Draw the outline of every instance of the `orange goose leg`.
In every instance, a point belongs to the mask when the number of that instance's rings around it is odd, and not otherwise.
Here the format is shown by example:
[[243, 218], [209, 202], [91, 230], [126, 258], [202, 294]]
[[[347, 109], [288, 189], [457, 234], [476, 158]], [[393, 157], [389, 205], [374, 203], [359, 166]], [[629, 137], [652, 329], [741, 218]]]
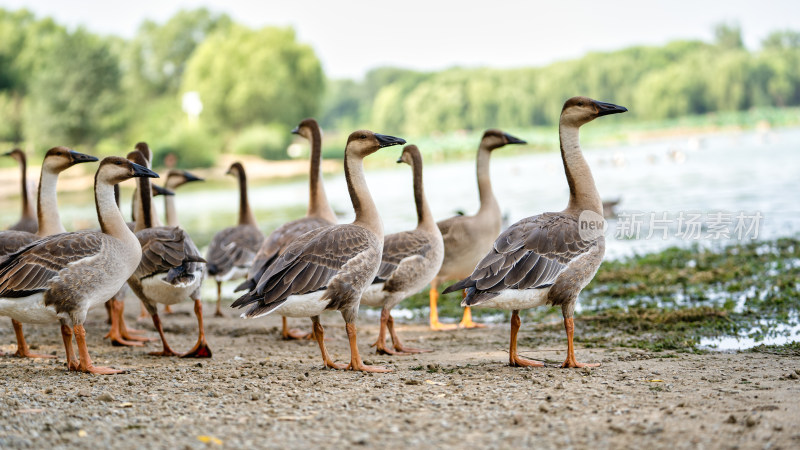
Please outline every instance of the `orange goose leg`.
[[351, 352], [351, 361], [347, 368], [349, 370], [354, 370], [368, 372], [386, 373], [392, 371], [391, 369], [379, 366], [368, 366], [363, 363], [358, 350], [357, 343], [356, 328], [354, 323], [346, 323], [346, 331], [348, 336]]
[[198, 340], [194, 347], [188, 352], [181, 357], [207, 358], [211, 358], [212, 354], [211, 350], [208, 346], [205, 338], [203, 322], [202, 305], [201, 301], [199, 299], [195, 299], [194, 310], [198, 320], [199, 333]]
[[[462, 319], [458, 326], [460, 328], [484, 328], [487, 326], [484, 324], [477, 323], [472, 320], [471, 307], [465, 307]], [[462, 298], [466, 298], [466, 290], [462, 290]]]
[[148, 318], [149, 314], [144, 304], [145, 303], [140, 303], [140, 313], [137, 319], [137, 323], [144, 320]]
[[318, 320], [318, 317], [312, 318], [313, 324], [313, 334], [320, 348], [320, 349], [325, 367], [329, 368], [338, 369], [345, 369], [347, 366], [343, 364], [338, 364], [333, 362], [328, 353], [325, 345], [324, 330], [321, 324]]
[[160, 318], [157, 313], [152, 315], [153, 322], [155, 327], [158, 332], [162, 342], [163, 350], [160, 352], [152, 352], [148, 355], [157, 356], [181, 356], [181, 354], [174, 352], [169, 346], [165, 338]]
[[171, 307], [171, 305], [165, 305], [163, 310], [163, 314], [167, 315], [171, 314], [175, 313], [174, 312]]
[[126, 340], [122, 335], [120, 322], [122, 314], [121, 305], [116, 299], [113, 298], [105, 303], [110, 306], [111, 311], [110, 315], [111, 319], [111, 326], [109, 332], [103, 337], [109, 339], [110, 339], [113, 346], [143, 346], [143, 342], [138, 342], [131, 340]]
[[[394, 326], [394, 321], [390, 311], [386, 311], [386, 325], [389, 331], [392, 340], [393, 346], [397, 353], [395, 354], [412, 354], [432, 352], [434, 350], [426, 349], [421, 349], [405, 347], [403, 345], [395, 331]], [[383, 310], [381, 319], [383, 323], [383, 321]]]
[[286, 317], [282, 315], [282, 338], [285, 340], [315, 339], [313, 330], [309, 333], [303, 333], [302, 331], [294, 329], [290, 329], [288, 325], [288, 321]]
[[221, 297], [222, 299], [221, 290], [221, 286], [222, 282], [218, 281], [217, 282], [217, 293], [218, 297], [216, 305], [215, 317], [225, 317], [221, 310]]
[[113, 374], [124, 373], [124, 370], [113, 369], [109, 367], [94, 366], [88, 352], [88, 350], [85, 339], [85, 328], [81, 325], [74, 325], [74, 332], [77, 344], [80, 357], [78, 371], [87, 373], [102, 374], [106, 375]]
[[509, 361], [509, 365], [513, 367], [543, 367], [545, 363], [521, 357], [517, 354], [517, 336], [521, 323], [518, 310], [513, 310], [511, 320], [511, 333], [510, 340]]
[[568, 351], [567, 358], [561, 367], [565, 368], [599, 367], [600, 363], [580, 363], [576, 361], [573, 343], [574, 325], [574, 321], [572, 317], [564, 318], [564, 322], [566, 330], [568, 343]]
[[430, 328], [435, 331], [450, 330], [458, 328], [455, 324], [444, 324], [439, 321], [437, 303], [439, 294], [438, 289], [438, 281], [435, 277], [431, 282], [431, 288], [429, 292], [430, 310], [429, 316]]
[[13, 319], [12, 320], [13, 326], [16, 336], [18, 346], [14, 356], [20, 357], [35, 358], [54, 358], [55, 356], [50, 355], [38, 354], [30, 352], [30, 350], [25, 340], [22, 328], [22, 323]]
[[118, 316], [119, 324], [120, 334], [123, 339], [134, 341], [138, 341], [145, 342], [154, 341], [157, 339], [153, 338], [134, 336], [130, 335], [133, 333], [138, 334], [146, 333], [144, 330], [132, 329], [127, 327], [124, 318], [124, 301], [120, 300], [115, 300], [119, 306]]
[[61, 331], [62, 337], [65, 347], [68, 370], [71, 371], [75, 371], [79, 370], [79, 362], [75, 356], [72, 345], [72, 339], [73, 333], [71, 328], [62, 322], [61, 327]]

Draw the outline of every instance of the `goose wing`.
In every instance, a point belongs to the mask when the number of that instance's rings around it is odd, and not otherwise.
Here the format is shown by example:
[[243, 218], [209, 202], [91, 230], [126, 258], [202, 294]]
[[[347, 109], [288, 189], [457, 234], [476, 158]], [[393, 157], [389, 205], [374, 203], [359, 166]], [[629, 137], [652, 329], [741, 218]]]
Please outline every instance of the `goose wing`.
[[364, 228], [349, 224], [331, 226], [315, 229], [303, 235], [292, 243], [263, 274], [254, 290], [235, 301], [231, 306], [240, 307], [255, 303], [244, 315], [251, 317], [266, 314], [279, 306], [291, 295], [302, 295], [331, 287], [338, 290], [349, 290], [352, 274], [343, 269], [349, 264], [358, 266], [362, 259], [369, 258], [368, 251], [375, 248], [379, 242], [376, 236]]
[[92, 232], [74, 232], [57, 234], [35, 241], [11, 254], [0, 262], [0, 297], [11, 298], [25, 297], [46, 290], [50, 280], [69, 265], [85, 259], [90, 259], [102, 251], [105, 244], [100, 233]]
[[208, 270], [211, 275], [222, 274], [238, 266], [245, 266], [251, 263], [264, 238], [263, 234], [255, 227], [251, 225], [241, 225], [227, 228], [214, 235], [207, 251]]
[[159, 273], [174, 271], [193, 273], [197, 268], [197, 264], [205, 262], [194, 244], [184, 230], [178, 227], [156, 227], [144, 229], [136, 233], [142, 249], [142, 260], [133, 275], [139, 280]]
[[432, 247], [430, 240], [412, 230], [393, 234], [385, 237], [381, 263], [373, 283], [385, 282], [393, 275], [403, 260], [410, 257], [418, 256], [424, 258], [431, 251]]
[[33, 242], [38, 239], [38, 236], [32, 233], [24, 231], [13, 230], [9, 230], [0, 232], [0, 257], [13, 253]]
[[467, 296], [463, 303], [468, 306], [478, 304], [495, 296], [505, 289], [532, 289], [546, 287], [553, 284], [558, 277], [570, 264], [584, 255], [597, 244], [597, 240], [584, 240], [579, 233], [577, 217], [561, 213], [545, 213], [540, 215], [527, 218], [512, 225], [497, 238], [492, 249], [478, 264], [469, 277], [449, 287], [445, 293], [467, 288]]
[[330, 222], [321, 218], [305, 217], [287, 223], [277, 228], [263, 241], [250, 269], [248, 275], [248, 279], [237, 287], [235, 291], [246, 290], [252, 290], [265, 271], [268, 266], [274, 262], [278, 255], [282, 253], [288, 246], [301, 236], [308, 232], [318, 228], [334, 225]]

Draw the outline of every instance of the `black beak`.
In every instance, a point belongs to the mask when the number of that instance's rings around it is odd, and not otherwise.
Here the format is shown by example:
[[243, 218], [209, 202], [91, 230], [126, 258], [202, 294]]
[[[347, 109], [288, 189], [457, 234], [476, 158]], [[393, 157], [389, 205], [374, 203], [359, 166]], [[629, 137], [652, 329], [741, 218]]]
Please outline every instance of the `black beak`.
[[625, 107], [606, 102], [594, 101], [595, 106], [598, 108], [598, 117], [606, 115], [626, 112], [629, 111]]
[[407, 143], [404, 139], [392, 136], [384, 135], [376, 133], [374, 135], [379, 143], [381, 148], [397, 145], [401, 145]]
[[3, 156], [11, 156], [13, 152], [13, 150], [11, 151], [7, 151], [9, 152], [3, 153], [2, 157]]
[[299, 126], [294, 128], [291, 131], [292, 135], [293, 134], [299, 135]]
[[508, 141], [508, 144], [526, 144], [527, 142], [511, 135], [507, 133], [504, 133], [504, 135]]
[[98, 161], [98, 158], [90, 155], [84, 154], [71, 150], [70, 153], [73, 163], [74, 164], [92, 162]]
[[404, 161], [403, 162], [402, 157], [401, 157], [397, 159], [396, 163], [403, 163]]
[[173, 196], [176, 194], [172, 191], [157, 185], [153, 184], [152, 186], [153, 190], [153, 196], [163, 195], [164, 196]]
[[142, 177], [155, 178], [159, 178], [159, 175], [153, 171], [145, 167], [135, 163], [131, 162], [130, 163], [133, 169], [133, 177]]
[[183, 175], [186, 183], [190, 182], [199, 181], [205, 181], [205, 180], [199, 177], [198, 177], [187, 171], [183, 171]]

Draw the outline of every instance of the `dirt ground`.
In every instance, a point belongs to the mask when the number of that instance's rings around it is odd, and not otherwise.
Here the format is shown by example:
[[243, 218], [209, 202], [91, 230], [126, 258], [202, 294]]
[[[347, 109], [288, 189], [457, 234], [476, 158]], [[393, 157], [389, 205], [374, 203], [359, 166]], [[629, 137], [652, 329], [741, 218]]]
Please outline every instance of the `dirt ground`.
[[[106, 332], [102, 307], [91, 312], [87, 326], [90, 350], [96, 364], [131, 369], [125, 375], [101, 376], [67, 373], [58, 327], [26, 326], [28, 340], [39, 352], [57, 354], [57, 360], [26, 360], [0, 356], [0, 372], [3, 376], [0, 399], [0, 448], [181, 448], [326, 447], [361, 446], [395, 448], [407, 447], [548, 448], [800, 448], [800, 357], [755, 353], [654, 353], [628, 348], [585, 348], [577, 342], [578, 360], [603, 363], [596, 369], [558, 369], [566, 348], [564, 334], [524, 320], [520, 335], [520, 354], [548, 362], [547, 367], [522, 369], [507, 367], [508, 324], [496, 325], [483, 329], [431, 333], [424, 324], [401, 324], [399, 330], [408, 345], [436, 350], [419, 356], [376, 356], [368, 346], [377, 337], [377, 322], [363, 313], [359, 323], [360, 350], [368, 363], [392, 366], [394, 373], [375, 375], [323, 369], [316, 343], [279, 340], [279, 316], [243, 321], [230, 310], [226, 319], [207, 318], [207, 331], [214, 356], [210, 361], [149, 357], [145, 351], [160, 348], [153, 342], [146, 349], [113, 347], [101, 338]], [[187, 303], [162, 320], [173, 348], [187, 350], [194, 342], [196, 325]], [[344, 362], [349, 356], [343, 321], [337, 312], [324, 316], [329, 349], [337, 361]], [[8, 353], [16, 348], [9, 320], [0, 330], [0, 349]], [[133, 298], [127, 301], [127, 320], [155, 336], [149, 323], [135, 323], [138, 306]], [[307, 327], [310, 321], [294, 319], [294, 327]]]

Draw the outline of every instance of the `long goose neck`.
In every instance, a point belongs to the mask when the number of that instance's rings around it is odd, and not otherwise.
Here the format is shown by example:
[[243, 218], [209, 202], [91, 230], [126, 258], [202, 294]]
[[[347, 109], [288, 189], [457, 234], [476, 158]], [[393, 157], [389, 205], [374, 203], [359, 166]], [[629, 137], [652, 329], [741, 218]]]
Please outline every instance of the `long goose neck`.
[[567, 210], [579, 213], [585, 210], [589, 210], [602, 215], [602, 202], [596, 187], [590, 168], [581, 151], [579, 139], [579, 127], [573, 125], [559, 124], [559, 131], [561, 154], [570, 191], [570, 197]]
[[60, 218], [57, 201], [57, 187], [58, 173], [50, 170], [43, 164], [38, 191], [37, 209], [38, 223], [39, 225], [37, 235], [41, 237], [66, 232]]
[[170, 195], [164, 195], [164, 201], [166, 218], [167, 226], [173, 227], [180, 226], [177, 215], [175, 207], [174, 196]]
[[142, 177], [137, 178], [138, 190], [138, 206], [136, 212], [136, 220], [135, 231], [140, 231], [144, 229], [153, 227], [152, 204], [152, 190], [149, 178]]
[[98, 218], [102, 232], [119, 239], [137, 240], [128, 227], [124, 219], [115, 199], [115, 187], [105, 182], [100, 182], [96, 175], [94, 184], [95, 192], [95, 201]]
[[477, 176], [480, 204], [480, 208], [478, 214], [495, 213], [499, 216], [499, 207], [496, 199], [493, 193], [490, 175], [490, 168], [491, 150], [485, 146], [483, 141], [479, 148], [477, 158]]
[[249, 205], [247, 189], [247, 180], [244, 171], [241, 169], [237, 171], [239, 184], [240, 196], [239, 214], [238, 225], [249, 225], [258, 226]]
[[422, 163], [421, 159], [417, 154], [413, 158], [414, 163], [412, 168], [413, 176], [413, 181], [414, 197], [418, 221], [418, 228], [429, 227], [427, 228], [436, 227], [424, 191]]
[[329, 204], [322, 181], [321, 156], [321, 134], [318, 127], [312, 127], [310, 143], [311, 145], [310, 166], [309, 181], [309, 204], [307, 216], [313, 216], [320, 217], [335, 222], [336, 218]]
[[22, 218], [32, 218], [36, 216], [33, 209], [33, 204], [30, 200], [30, 195], [27, 182], [27, 162], [24, 153], [20, 160], [21, 178], [22, 213]]
[[359, 156], [346, 153], [344, 164], [345, 175], [349, 193], [356, 216], [354, 223], [368, 229], [381, 238], [383, 235], [383, 225], [376, 206], [367, 186], [363, 171], [363, 158]]

